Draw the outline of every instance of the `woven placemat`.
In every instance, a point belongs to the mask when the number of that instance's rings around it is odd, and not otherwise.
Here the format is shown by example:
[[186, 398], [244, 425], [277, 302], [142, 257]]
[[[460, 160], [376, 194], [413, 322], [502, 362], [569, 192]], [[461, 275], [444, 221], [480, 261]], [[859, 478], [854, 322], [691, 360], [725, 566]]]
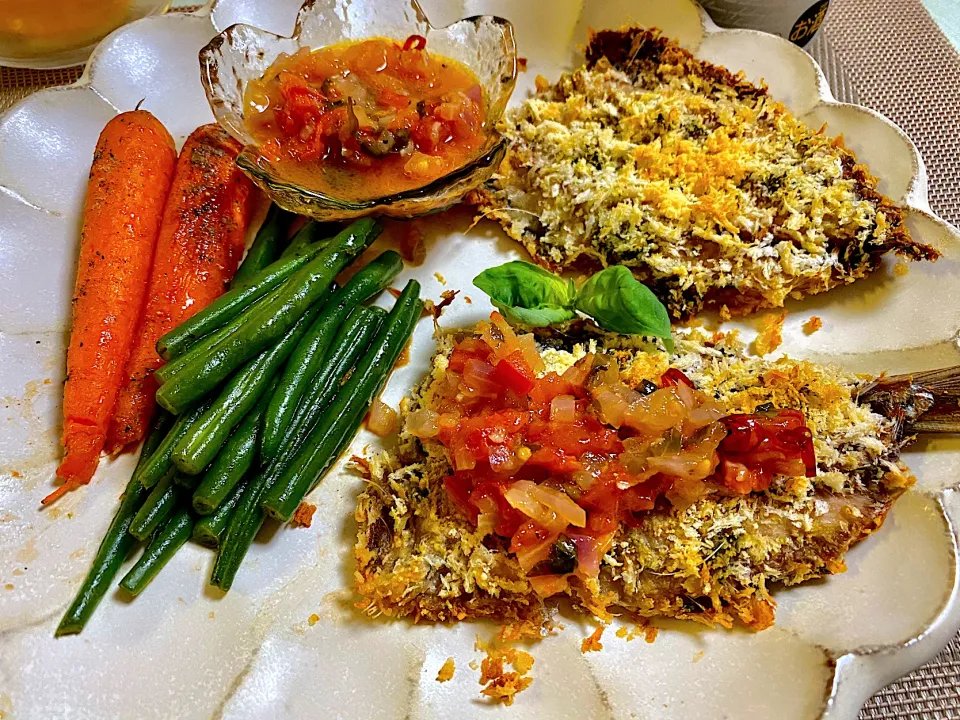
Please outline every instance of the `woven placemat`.
[[[923, 7], [920, 0], [833, 0], [831, 10], [817, 38], [807, 48], [822, 66], [835, 96], [844, 102], [859, 103], [874, 108], [901, 126], [918, 146], [926, 162], [930, 178], [930, 197], [933, 210], [951, 223], [960, 224], [960, 56]], [[960, 635], [930, 663], [879, 692], [862, 709], [860, 720], [889, 720], [907, 718], [960, 718]], [[0, 68], [0, 113], [36, 89], [72, 83], [81, 75], [81, 68], [41, 71]]]

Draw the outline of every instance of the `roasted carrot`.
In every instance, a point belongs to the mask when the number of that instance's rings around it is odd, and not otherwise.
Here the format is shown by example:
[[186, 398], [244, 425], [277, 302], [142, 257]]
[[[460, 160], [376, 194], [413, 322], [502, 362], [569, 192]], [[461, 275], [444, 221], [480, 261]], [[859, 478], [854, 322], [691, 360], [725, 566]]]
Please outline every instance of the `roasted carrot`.
[[173, 138], [152, 114], [138, 110], [117, 115], [103, 128], [94, 153], [84, 205], [77, 276], [73, 304], [73, 322], [67, 356], [67, 375], [63, 398], [63, 444], [65, 455], [56, 473], [65, 483], [42, 501], [46, 504], [73, 488], [88, 482], [96, 469], [113, 413], [143, 306], [164, 206], [171, 184], [176, 158]]
[[107, 447], [114, 453], [140, 440], [146, 431], [154, 406], [157, 385], [152, 373], [164, 363], [154, 347], [160, 337], [210, 303], [226, 289], [236, 270], [244, 249], [245, 237], [256, 198], [252, 183], [234, 164], [241, 146], [218, 126], [203, 125], [189, 136], [178, 158], [171, 190], [163, 216], [145, 309], [126, 370], [114, 417], [109, 430]]

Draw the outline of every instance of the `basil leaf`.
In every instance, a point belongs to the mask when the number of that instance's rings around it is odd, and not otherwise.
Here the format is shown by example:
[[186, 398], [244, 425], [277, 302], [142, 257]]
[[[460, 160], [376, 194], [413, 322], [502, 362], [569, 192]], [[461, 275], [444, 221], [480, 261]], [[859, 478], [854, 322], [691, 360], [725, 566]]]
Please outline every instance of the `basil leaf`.
[[536, 327], [548, 326], [565, 322], [576, 317], [574, 307], [576, 292], [572, 281], [566, 281], [556, 275], [533, 264], [522, 261], [514, 261], [482, 271], [473, 281], [474, 285], [491, 297], [492, 304], [497, 307], [508, 321]]
[[602, 329], [623, 334], [640, 335], [661, 338], [669, 350], [673, 350], [670, 321], [666, 308], [649, 289], [635, 278], [630, 270], [623, 266], [610, 266], [595, 274], [580, 288], [576, 302], [576, 308], [594, 319]]

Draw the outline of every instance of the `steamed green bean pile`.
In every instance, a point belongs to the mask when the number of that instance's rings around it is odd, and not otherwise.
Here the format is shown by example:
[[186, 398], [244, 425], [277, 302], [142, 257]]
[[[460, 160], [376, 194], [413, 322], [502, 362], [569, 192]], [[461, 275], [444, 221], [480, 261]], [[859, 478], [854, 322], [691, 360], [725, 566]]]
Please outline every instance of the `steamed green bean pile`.
[[397, 252], [386, 251], [357, 271], [341, 288], [333, 280], [379, 236], [380, 225], [372, 219], [359, 219], [331, 238], [327, 225], [309, 222], [287, 245], [284, 241], [290, 216], [274, 207], [268, 215], [227, 293], [159, 340], [156, 351], [168, 362], [156, 373], [158, 410], [139, 460], [83, 585], [55, 631], [58, 636], [80, 632], [135, 547], [143, 543], [143, 553], [118, 585], [136, 597], [185, 543], [191, 540], [218, 551], [210, 583], [228, 591], [255, 536], [268, 516], [286, 522], [351, 442], [375, 397], [380, 393], [423, 311], [419, 283], [409, 281], [389, 311], [364, 304], [378, 296], [400, 273], [403, 263]]

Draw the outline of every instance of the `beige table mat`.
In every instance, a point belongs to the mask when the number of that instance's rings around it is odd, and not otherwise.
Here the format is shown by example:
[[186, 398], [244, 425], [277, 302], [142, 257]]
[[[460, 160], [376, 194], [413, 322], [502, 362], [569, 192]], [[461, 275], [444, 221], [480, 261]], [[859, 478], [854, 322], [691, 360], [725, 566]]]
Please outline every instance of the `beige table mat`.
[[[848, 102], [861, 103], [879, 111], [901, 126], [918, 146], [926, 162], [930, 177], [930, 199], [934, 210], [951, 223], [960, 224], [960, 56], [927, 13], [919, 0], [833, 0], [831, 10], [817, 39], [807, 48], [823, 67], [836, 98]], [[960, 635], [931, 662], [878, 693], [863, 709], [860, 720], [882, 720], [906, 718], [960, 718]], [[37, 71], [0, 68], [0, 112], [40, 88], [71, 83], [80, 76], [80, 68], [46, 71]]]

